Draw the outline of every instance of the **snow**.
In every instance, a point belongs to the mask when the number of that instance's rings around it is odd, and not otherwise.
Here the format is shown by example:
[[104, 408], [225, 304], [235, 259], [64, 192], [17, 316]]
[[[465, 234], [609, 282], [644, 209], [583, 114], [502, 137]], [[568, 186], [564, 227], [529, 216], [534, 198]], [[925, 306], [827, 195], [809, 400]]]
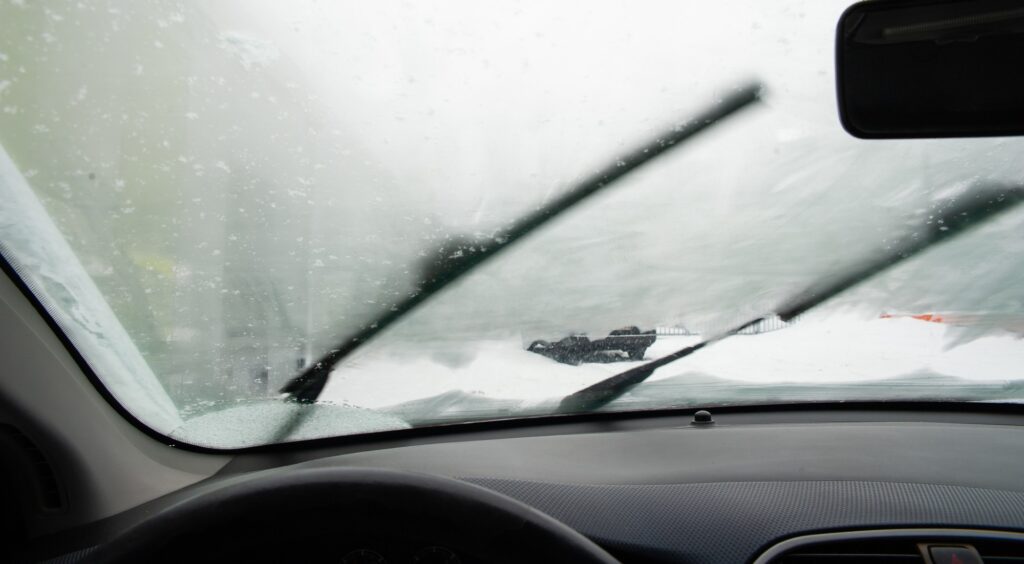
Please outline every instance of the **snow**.
[[[754, 335], [741, 335], [726, 339], [658, 371], [645, 386], [656, 387], [658, 382], [695, 374], [713, 378], [715, 387], [728, 393], [730, 385], [838, 385], [931, 375], [921, 393], [922, 398], [954, 379], [996, 386], [1020, 380], [1024, 354], [1018, 334], [1007, 331], [988, 333], [968, 342], [956, 344], [965, 327], [908, 318], [882, 318], [846, 311], [811, 316], [785, 329]], [[416, 400], [458, 392], [459, 397], [526, 400], [519, 405], [543, 405], [639, 363], [565, 365], [525, 350], [521, 338], [460, 343], [443, 342], [378, 344], [352, 362], [345, 363], [334, 372], [322, 396], [324, 400], [380, 409]], [[700, 341], [700, 336], [660, 336], [645, 357], [651, 360]], [[412, 355], [403, 349], [415, 346], [419, 354]]]
[[404, 429], [410, 426], [400, 418], [379, 412], [322, 402], [315, 404], [299, 404], [270, 399], [260, 401], [244, 402], [192, 418], [167, 434], [171, 437], [191, 444], [219, 448], [241, 448], [274, 442], [279, 432], [302, 411], [306, 411], [301, 417], [299, 426], [284, 440], [293, 441], [321, 437]]
[[180, 425], [182, 421], [175, 405], [149, 367], [84, 268], [4, 149], [0, 145], [0, 199], [5, 203], [0, 208], [0, 249], [60, 326], [115, 398], [144, 423], [160, 431], [166, 431]]
[[246, 70], [267, 66], [279, 59], [281, 55], [278, 49], [271, 42], [252, 37], [237, 31], [225, 31], [219, 34], [220, 46], [235, 56]]
[[783, 330], [752, 336], [741, 336], [723, 341], [663, 371], [666, 376], [683, 369], [702, 372], [723, 378], [751, 382], [794, 382], [809, 383], [858, 381], [899, 377], [916, 372], [925, 371], [972, 380], [1007, 380], [1021, 378], [1020, 367], [1024, 365], [1024, 351], [1019, 336], [1005, 331], [988, 335], [963, 345], [951, 347], [952, 341], [962, 329], [942, 323], [932, 323], [911, 318], [868, 318], [858, 315], [847, 314], [838, 316], [814, 317]]
[[353, 363], [347, 363], [333, 373], [321, 397], [329, 401], [342, 401], [363, 407], [378, 408], [456, 390], [479, 396], [540, 400], [556, 395], [564, 395], [637, 363], [565, 365], [525, 350], [519, 339], [510, 338], [505, 340], [487, 340], [468, 344], [474, 350], [467, 362], [453, 362], [445, 355], [453, 352], [451, 343], [438, 343], [422, 346], [423, 356], [412, 359], [391, 354], [386, 351], [365, 356]]

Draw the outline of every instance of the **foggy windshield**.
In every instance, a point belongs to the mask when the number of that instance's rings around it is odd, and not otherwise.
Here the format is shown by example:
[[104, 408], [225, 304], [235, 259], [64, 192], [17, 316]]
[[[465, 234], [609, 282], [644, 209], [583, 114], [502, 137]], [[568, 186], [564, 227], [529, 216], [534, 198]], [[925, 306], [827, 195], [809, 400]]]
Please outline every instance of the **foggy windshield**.
[[[1019, 139], [865, 141], [852, 138], [838, 125], [833, 70], [835, 24], [847, 1], [499, 3], [163, 2], [9, 2], [0, 6], [0, 126], [3, 251], [76, 344], [106, 387], [145, 424], [184, 442], [226, 448], [264, 443], [289, 407], [276, 404], [283, 383], [414, 289], [424, 257], [454, 238], [486, 239], [644, 139], [755, 79], [766, 85], [764, 100], [564, 216], [453, 286], [338, 366], [301, 438], [543, 413], [552, 399], [768, 310], [812, 281], [865, 256], [925, 218], [936, 202], [988, 181], [1021, 183]], [[770, 320], [754, 330], [678, 363], [606, 409], [871, 398], [1019, 401], [1024, 295], [1018, 283], [1024, 265], [1023, 214], [1015, 211], [952, 243], [923, 255], [791, 323]], [[627, 326], [656, 336], [637, 356], [608, 334]], [[569, 339], [599, 341], [565, 357]]]

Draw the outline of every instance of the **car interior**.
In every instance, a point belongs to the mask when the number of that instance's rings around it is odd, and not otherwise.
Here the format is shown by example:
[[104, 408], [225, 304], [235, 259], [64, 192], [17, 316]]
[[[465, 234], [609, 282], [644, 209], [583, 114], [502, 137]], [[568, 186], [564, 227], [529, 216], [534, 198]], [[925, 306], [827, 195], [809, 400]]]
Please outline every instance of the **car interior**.
[[[373, 3], [309, 9], [328, 35], [296, 26], [277, 48], [226, 26], [215, 41], [209, 23], [265, 9], [264, 26], [292, 26], [291, 3], [7, 2], [0, 7], [0, 561], [77, 562], [334, 562], [334, 563], [621, 562], [640, 563], [1024, 563], [1024, 5], [1019, 0], [867, 0], [836, 3], [812, 20], [813, 2], [781, 2], [778, 20], [753, 18], [755, 25], [709, 1], [577, 4], [567, 14], [613, 5], [608, 26], [586, 36], [599, 54], [689, 24], [732, 46], [739, 61], [752, 49], [741, 38], [759, 32], [796, 65], [812, 66], [825, 95], [811, 96], [824, 109], [804, 130], [772, 129], [764, 138], [783, 143], [819, 132], [836, 143], [788, 171], [764, 202], [787, 201], [786, 182], [854, 177], [820, 187], [831, 204], [803, 196], [774, 236], [751, 222], [776, 213], [764, 203], [735, 203], [750, 230], [694, 243], [666, 235], [665, 256], [616, 254], [600, 299], [589, 299], [570, 273], [608, 262], [581, 255], [661, 230], [648, 209], [623, 199], [628, 181], [683, 177], [662, 164], [690, 151], [684, 166], [731, 162], [720, 178], [769, 178], [792, 155], [737, 127], [771, 128], [790, 93], [771, 68], [681, 106], [688, 118], [669, 126], [651, 123], [606, 145], [580, 138], [565, 143], [567, 153], [603, 148], [592, 162], [550, 153], [576, 174], [531, 194], [494, 233], [413, 243], [391, 243], [372, 234], [376, 213], [406, 217], [410, 208], [376, 204], [388, 181], [355, 195], [341, 217], [367, 216], [358, 231], [326, 231], [359, 242], [293, 260], [326, 261], [332, 252], [345, 262], [334, 278], [292, 278], [290, 244], [301, 250], [329, 218], [274, 207], [277, 218], [252, 230], [271, 250], [252, 267], [272, 274], [234, 278], [145, 254], [150, 233], [181, 232], [180, 254], [202, 251], [203, 261], [238, 261], [229, 253], [238, 221], [205, 205], [219, 196], [204, 186], [209, 178], [249, 191], [247, 160], [266, 158], [265, 172], [344, 157], [295, 142], [297, 135], [337, 149], [308, 112], [277, 137], [274, 119], [257, 116], [260, 103], [293, 117], [319, 98], [306, 96], [301, 79], [250, 96], [247, 86], [206, 104], [224, 52], [239, 77], [276, 65], [295, 67], [303, 48], [333, 61], [366, 54], [352, 46], [406, 39], [411, 53], [421, 35], [456, 41], [469, 20], [429, 27], [394, 18], [393, 36], [354, 33], [337, 53], [319, 41], [346, 34], [350, 23], [330, 10], [375, 19]], [[694, 280], [677, 303], [718, 314], [668, 328], [658, 315], [677, 305], [634, 270], [654, 268], [664, 285], [677, 249], [743, 249], [747, 240], [764, 240], [751, 254], [787, 264], [783, 237], [801, 239], [813, 266], [788, 279], [782, 268], [727, 274], [680, 253], [687, 272], [721, 274]], [[876, 337], [829, 330], [851, 354], [809, 366], [834, 351], [801, 339], [855, 298], [871, 303], [865, 327], [899, 327], [876, 339], [887, 346], [916, 331], [945, 340], [934, 355], [955, 355], [990, 338], [1006, 345], [957, 356], [957, 375], [932, 377], [899, 356], [856, 348]], [[937, 203], [911, 222], [877, 184], [888, 161], [908, 161], [902, 143], [942, 166], [965, 171], [941, 191], [939, 173], [899, 177]], [[215, 147], [238, 158], [214, 164], [166, 150], [195, 204], [144, 166], [164, 135], [191, 148]], [[572, 26], [540, 3], [511, 3], [495, 26], [480, 24], [482, 37], [522, 24], [524, 38]], [[492, 366], [465, 357], [483, 326], [523, 318], [522, 347], [515, 343]], [[254, 181], [253, 201], [223, 196], [224, 208], [261, 206], [276, 197], [325, 202]], [[569, 271], [534, 290], [530, 256], [548, 256]], [[707, 365], [782, 375], [733, 387]], [[487, 136], [458, 141], [502, 174]], [[427, 347], [428, 336], [453, 335], [446, 349], [424, 360], [401, 347]], [[726, 59], [728, 48], [666, 52], [665, 59]], [[869, 156], [840, 167], [827, 153], [854, 143]], [[814, 29], [816, 62], [782, 21]], [[624, 231], [601, 235], [613, 213], [634, 213], [641, 220]], [[592, 69], [647, 68], [663, 59], [597, 62]], [[273, 333], [270, 311], [300, 312], [287, 332]], [[457, 2], [446, 9], [491, 23], [487, 8]], [[516, 92], [530, 75], [501, 75], [495, 91]], [[866, 200], [856, 221], [843, 223], [841, 201]], [[125, 209], [188, 209], [188, 215], [140, 217]], [[164, 95], [130, 83], [151, 77], [179, 93]], [[529, 395], [508, 374], [538, 370]], [[847, 232], [819, 239], [813, 228], [835, 222]], [[199, 230], [212, 229], [224, 252], [200, 244]], [[433, 193], [402, 192], [396, 201], [435, 202]], [[856, 366], [906, 365], [881, 378]], [[141, 283], [120, 285], [119, 269], [138, 269]], [[559, 361], [555, 344], [591, 347]], [[129, 221], [135, 235], [96, 243]], [[401, 61], [388, 68], [394, 82], [409, 87]], [[783, 360], [740, 346], [758, 339]], [[366, 97], [385, 111], [398, 106], [382, 93]], [[92, 188], [110, 175], [111, 204]], [[495, 137], [531, 136], [529, 130], [485, 130]], [[446, 162], [452, 174], [475, 175], [472, 165]], [[403, 131], [369, 117], [366, 130]], [[374, 22], [423, 8], [403, 4]], [[457, 54], [488, 72], [471, 47]], [[630, 96], [630, 77], [606, 77]], [[473, 86], [448, 82], [437, 96]], [[962, 148], [982, 145], [989, 162]], [[103, 167], [103, 158], [120, 159], [117, 172]], [[565, 109], [588, 103], [566, 95]]]

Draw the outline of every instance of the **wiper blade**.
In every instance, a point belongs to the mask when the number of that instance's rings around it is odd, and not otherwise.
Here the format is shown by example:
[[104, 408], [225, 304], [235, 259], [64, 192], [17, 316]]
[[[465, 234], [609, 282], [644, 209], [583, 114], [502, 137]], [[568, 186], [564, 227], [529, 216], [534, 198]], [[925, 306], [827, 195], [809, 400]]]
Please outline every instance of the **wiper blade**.
[[434, 256], [440, 257], [426, 266], [417, 291], [388, 309], [378, 318], [361, 329], [289, 381], [281, 390], [288, 399], [304, 403], [314, 402], [322, 391], [335, 365], [385, 329], [408, 314], [428, 299], [484, 262], [541, 226], [661, 155], [760, 99], [762, 87], [759, 83], [752, 83], [736, 89], [690, 120], [677, 125], [635, 150], [620, 157], [540, 209], [520, 219], [488, 242], [463, 240], [442, 248]]
[[944, 202], [918, 230], [895, 242], [863, 262], [837, 275], [824, 279], [785, 301], [771, 314], [762, 315], [717, 335], [650, 362], [615, 375], [565, 397], [560, 403], [558, 412], [567, 413], [593, 411], [616, 399], [652, 375], [656, 369], [686, 357], [713, 343], [734, 335], [774, 315], [788, 321], [838, 295], [854, 286], [931, 247], [965, 232], [1024, 201], [1024, 189], [1017, 187], [986, 186], [974, 189], [964, 196]]

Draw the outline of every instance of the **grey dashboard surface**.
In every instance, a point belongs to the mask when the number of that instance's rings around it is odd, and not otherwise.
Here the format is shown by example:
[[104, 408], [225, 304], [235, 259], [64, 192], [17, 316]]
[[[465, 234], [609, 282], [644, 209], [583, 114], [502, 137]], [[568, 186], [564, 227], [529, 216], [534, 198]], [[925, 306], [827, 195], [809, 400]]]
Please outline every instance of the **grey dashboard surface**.
[[1024, 531], [1024, 429], [1008, 425], [919, 422], [864, 423], [847, 422], [826, 424], [725, 425], [707, 428], [688, 427], [441, 443], [341, 455], [301, 464], [308, 465], [380, 466], [456, 476], [516, 498], [551, 515], [607, 547], [658, 561], [717, 563], [749, 561], [774, 541], [797, 534], [848, 529], [934, 526]]
[[940, 527], [1024, 531], [1024, 431], [1019, 414], [891, 412], [853, 412], [719, 415], [714, 426], [691, 426], [684, 417], [590, 423], [555, 424], [538, 427], [459, 431], [449, 434], [419, 436], [271, 452], [244, 453], [213, 478], [96, 524], [64, 550], [103, 542], [126, 527], [183, 498], [256, 470], [328, 466], [389, 468], [461, 478], [516, 498], [566, 523], [631, 562], [747, 562], [782, 538], [816, 532], [897, 527]]
[[834, 423], [692, 426], [684, 425], [666, 428], [436, 443], [354, 453], [311, 461], [305, 465], [377, 466], [469, 478], [481, 478], [581, 484], [666, 484], [757, 481], [877, 481], [940, 484], [1024, 491], [1024, 472], [1014, 471], [1024, 465], [1024, 429], [1009, 425], [920, 422]]
[[848, 481], [733, 482], [721, 483], [646, 485], [594, 485], [560, 484], [505, 480], [475, 479], [471, 481], [513, 497], [551, 515], [609, 549], [644, 555], [649, 562], [655, 554], [665, 561], [709, 564], [749, 562], [771, 544], [785, 537], [820, 531], [931, 526], [938, 527], [1008, 530], [1024, 530], [1024, 493], [978, 488], [907, 483]]

